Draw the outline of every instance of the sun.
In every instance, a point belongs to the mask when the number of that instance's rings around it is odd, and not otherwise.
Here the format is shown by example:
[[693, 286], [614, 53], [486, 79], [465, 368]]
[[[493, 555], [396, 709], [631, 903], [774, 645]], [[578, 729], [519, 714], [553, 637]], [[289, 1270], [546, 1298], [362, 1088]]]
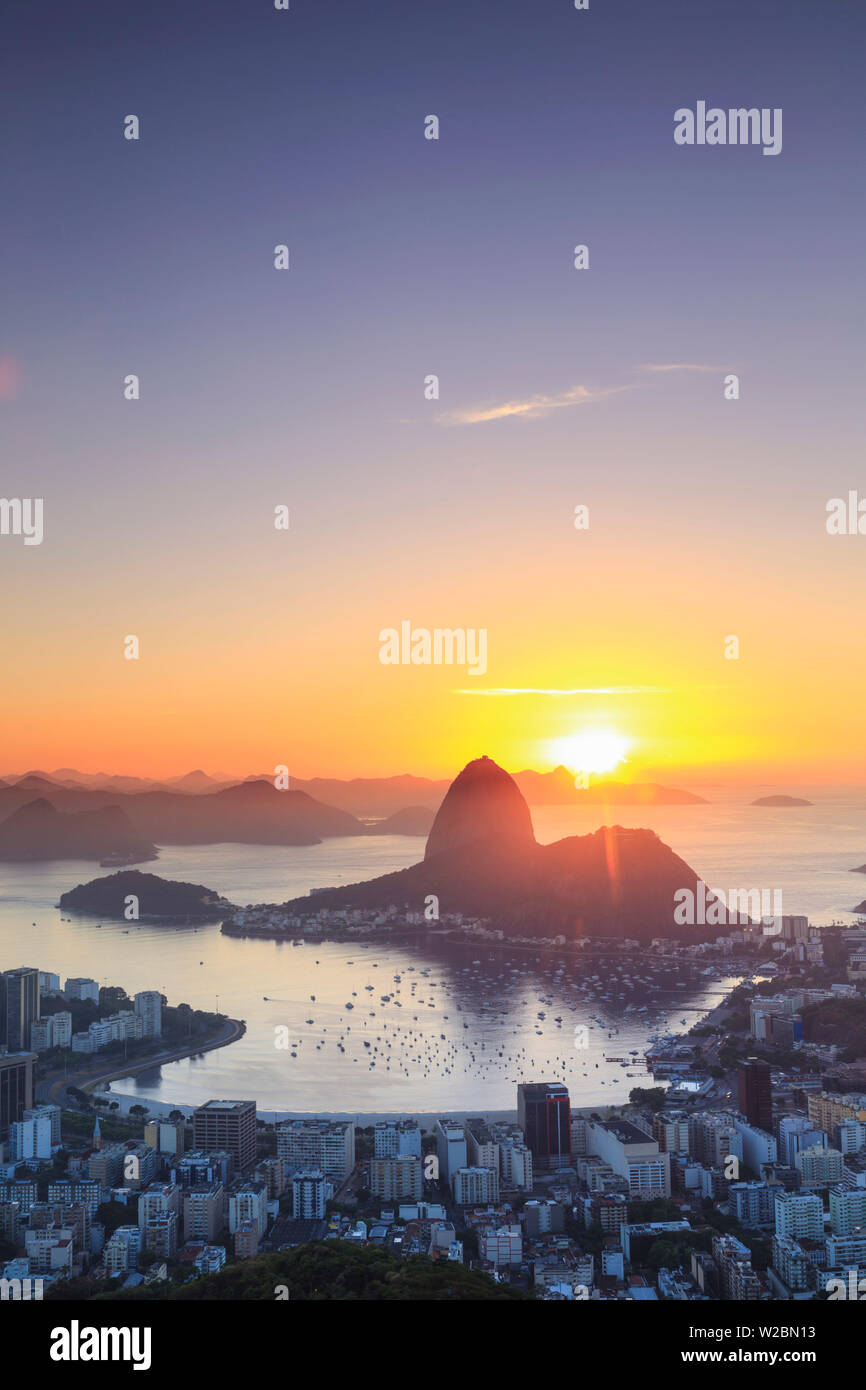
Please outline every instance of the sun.
[[627, 740], [611, 730], [586, 730], [581, 733], [554, 740], [552, 746], [556, 759], [575, 772], [592, 773], [604, 773], [613, 771], [624, 758], [629, 746]]

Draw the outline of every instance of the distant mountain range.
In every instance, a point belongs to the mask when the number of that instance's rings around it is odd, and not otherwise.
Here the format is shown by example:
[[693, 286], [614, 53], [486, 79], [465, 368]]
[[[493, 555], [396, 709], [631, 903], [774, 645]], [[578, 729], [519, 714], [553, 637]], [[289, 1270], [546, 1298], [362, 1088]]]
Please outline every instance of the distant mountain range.
[[[657, 936], [697, 941], [722, 935], [725, 928], [676, 926], [674, 919], [677, 892], [686, 889], [698, 895], [698, 875], [650, 830], [612, 827], [542, 846], [535, 841], [529, 809], [517, 781], [486, 756], [469, 763], [452, 783], [432, 826], [423, 863], [362, 883], [316, 892], [315, 908], [372, 908], [394, 906], [422, 912], [431, 895], [437, 897], [440, 914], [458, 913], [490, 918], [494, 926], [514, 935], [633, 938], [645, 941]], [[309, 896], [285, 904], [290, 910], [310, 911]]]
[[[22, 793], [47, 796], [54, 804], [80, 808], [74, 797], [83, 792], [99, 793], [102, 805], [128, 795], [163, 792], [200, 798], [251, 782], [273, 783], [273, 774], [263, 773], [243, 779], [213, 777], [198, 769], [168, 781], [155, 781], [134, 777], [82, 773], [75, 769], [63, 768], [50, 773], [35, 769], [19, 777], [0, 778], [0, 814], [28, 800]], [[318, 802], [360, 818], [385, 818], [414, 807], [437, 811], [451, 783], [446, 779], [436, 780], [405, 774], [391, 777], [342, 780], [333, 778], [290, 779], [291, 790], [305, 793]], [[653, 783], [621, 783], [613, 780], [595, 781], [587, 789], [576, 788], [573, 774], [561, 766], [546, 774], [527, 769], [514, 774], [514, 780], [530, 805], [671, 805], [706, 804], [702, 797], [690, 792]]]
[[[312, 845], [327, 837], [370, 834], [362, 823], [344, 811], [319, 803], [302, 791], [276, 789], [271, 782], [247, 782], [217, 792], [194, 795], [160, 790], [123, 794], [46, 785], [51, 801], [43, 794], [34, 799], [33, 776], [22, 786], [0, 787], [0, 815], [12, 811], [0, 825], [0, 858], [103, 858], [118, 853], [143, 858], [155, 857], [155, 844], [187, 845], [232, 842], [255, 844]], [[135, 852], [145, 846], [147, 853]]]

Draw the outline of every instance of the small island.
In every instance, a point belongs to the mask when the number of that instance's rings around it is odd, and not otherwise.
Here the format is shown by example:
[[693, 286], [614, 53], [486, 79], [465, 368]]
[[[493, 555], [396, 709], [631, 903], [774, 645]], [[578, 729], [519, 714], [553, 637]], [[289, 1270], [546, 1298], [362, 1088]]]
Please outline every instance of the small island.
[[[118, 920], [161, 921], [217, 921], [225, 911], [234, 911], [234, 904], [202, 885], [170, 880], [136, 870], [128, 870], [97, 878], [60, 895], [60, 909]], [[135, 913], [129, 914], [129, 897], [137, 898]]]
[[778, 794], [760, 798], [750, 803], [752, 806], [773, 807], [797, 807], [810, 806], [814, 804], [809, 800], [782, 794]]
[[862, 873], [866, 874], [866, 864], [865, 864], [852, 869], [849, 872]]

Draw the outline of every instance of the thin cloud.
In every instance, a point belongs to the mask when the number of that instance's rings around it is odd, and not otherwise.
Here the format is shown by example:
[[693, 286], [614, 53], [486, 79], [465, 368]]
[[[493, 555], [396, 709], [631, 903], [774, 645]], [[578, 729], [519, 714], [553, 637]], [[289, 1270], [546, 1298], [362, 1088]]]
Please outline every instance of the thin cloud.
[[668, 688], [649, 686], [613, 686], [609, 687], [575, 688], [567, 689], [533, 688], [506, 688], [466, 689], [456, 690], [456, 694], [495, 697], [530, 695], [552, 697], [566, 697], [580, 695], [632, 695], [674, 693]]
[[448, 424], [474, 424], [509, 418], [533, 419], [541, 417], [556, 409], [590, 403], [629, 388], [624, 386], [594, 390], [578, 384], [560, 395], [537, 395], [524, 399], [512, 400], [497, 406], [468, 408], [438, 417], [437, 423]]
[[640, 364], [637, 370], [660, 373], [682, 371], [705, 372], [715, 372], [723, 369], [711, 365], [690, 363], [668, 363], [664, 364]]

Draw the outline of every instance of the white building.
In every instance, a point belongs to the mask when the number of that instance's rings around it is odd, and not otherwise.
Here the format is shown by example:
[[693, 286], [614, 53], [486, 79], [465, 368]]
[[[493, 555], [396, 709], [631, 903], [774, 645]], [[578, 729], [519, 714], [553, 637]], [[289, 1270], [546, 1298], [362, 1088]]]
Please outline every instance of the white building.
[[800, 1150], [795, 1157], [795, 1166], [802, 1176], [802, 1187], [807, 1188], [825, 1188], [840, 1183], [843, 1175], [843, 1155], [837, 1150], [815, 1145]]
[[43, 1104], [29, 1109], [25, 1109], [22, 1117], [25, 1121], [33, 1119], [48, 1119], [51, 1126], [51, 1143], [52, 1147], [61, 1145], [61, 1106], [50, 1104]]
[[670, 1154], [660, 1152], [658, 1141], [631, 1121], [618, 1118], [589, 1124], [587, 1142], [590, 1153], [598, 1155], [615, 1173], [628, 1181], [630, 1195], [646, 1199], [671, 1196], [670, 1172]]
[[484, 1205], [499, 1202], [499, 1177], [497, 1169], [474, 1167], [465, 1166], [454, 1171], [450, 1180], [455, 1203], [459, 1206]]
[[304, 1220], [323, 1220], [326, 1214], [326, 1204], [333, 1189], [322, 1170], [309, 1169], [296, 1172], [292, 1179], [293, 1213], [295, 1219]]
[[440, 1179], [452, 1185], [452, 1175], [459, 1169], [466, 1168], [468, 1161], [466, 1136], [462, 1123], [443, 1117], [438, 1119], [434, 1131], [436, 1139]]
[[483, 1231], [479, 1236], [479, 1253], [481, 1258], [497, 1267], [521, 1264], [523, 1255], [523, 1242], [521, 1228], [517, 1225], [503, 1225]]
[[845, 1155], [858, 1152], [866, 1143], [866, 1124], [852, 1118], [848, 1118], [837, 1123], [834, 1128], [834, 1146]]
[[104, 1247], [101, 1259], [110, 1273], [128, 1272], [137, 1268], [139, 1255], [142, 1248], [142, 1234], [138, 1226], [119, 1226]]
[[744, 1119], [735, 1118], [734, 1124], [742, 1142], [742, 1158], [746, 1165], [755, 1173], [760, 1173], [763, 1164], [776, 1162], [778, 1157], [778, 1147], [776, 1138], [771, 1134], [747, 1123]]
[[134, 1012], [142, 1019], [143, 1037], [160, 1037], [162, 1033], [162, 996], [157, 990], [137, 992], [134, 997]]
[[405, 1157], [421, 1157], [421, 1131], [417, 1122], [410, 1119], [396, 1121], [386, 1121], [376, 1122], [374, 1129], [374, 1156], [378, 1159]]
[[14, 1122], [10, 1125], [9, 1134], [10, 1158], [12, 1162], [23, 1161], [29, 1159], [50, 1159], [52, 1150], [52, 1125], [49, 1117], [42, 1117]]
[[842, 1236], [848, 1236], [856, 1233], [860, 1229], [866, 1229], [866, 1189], [859, 1188], [845, 1191], [839, 1188], [830, 1190], [829, 1197], [830, 1225], [833, 1233]]
[[325, 1176], [338, 1187], [354, 1169], [355, 1159], [354, 1128], [352, 1122], [311, 1118], [286, 1122], [277, 1126], [277, 1156], [292, 1172], [301, 1169], [321, 1169]]
[[822, 1199], [816, 1194], [780, 1191], [776, 1194], [775, 1217], [775, 1234], [781, 1238], [797, 1240], [804, 1237], [815, 1240], [822, 1240], [824, 1229]]
[[253, 1222], [260, 1239], [265, 1235], [268, 1223], [267, 1192], [265, 1185], [261, 1183], [247, 1183], [242, 1187], [229, 1193], [228, 1202], [229, 1232], [234, 1235], [239, 1226], [247, 1222]]
[[827, 1143], [826, 1133], [818, 1128], [805, 1116], [788, 1116], [781, 1117], [777, 1126], [780, 1160], [790, 1166], [794, 1164], [796, 1154], [802, 1149], [816, 1145], [825, 1147]]

